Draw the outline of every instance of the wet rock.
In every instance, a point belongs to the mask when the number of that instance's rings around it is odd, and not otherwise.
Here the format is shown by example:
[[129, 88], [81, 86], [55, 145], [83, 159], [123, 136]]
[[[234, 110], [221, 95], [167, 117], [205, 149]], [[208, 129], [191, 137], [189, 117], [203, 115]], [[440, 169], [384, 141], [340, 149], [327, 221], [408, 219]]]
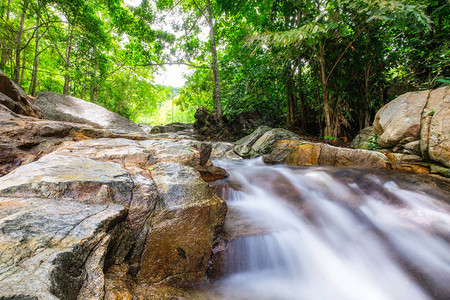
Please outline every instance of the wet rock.
[[439, 165], [431, 164], [430, 167], [430, 172], [433, 174], [438, 174], [448, 178], [450, 178], [450, 168], [443, 167]]
[[197, 169], [200, 173], [201, 176], [203, 180], [207, 182], [211, 182], [223, 179], [227, 177], [228, 175], [226, 171], [222, 168], [214, 166], [201, 166], [197, 167]]
[[383, 154], [373, 151], [358, 149], [351, 149], [335, 147], [326, 144], [316, 143], [312, 143], [284, 140], [277, 143], [272, 153], [264, 157], [264, 161], [268, 163], [285, 163], [290, 165], [305, 166], [357, 166], [377, 168], [387, 168], [388, 160]]
[[132, 300], [133, 295], [131, 291], [132, 289], [132, 278], [128, 274], [128, 264], [113, 265], [105, 274], [105, 293], [104, 300], [115, 300], [119, 299], [126, 300]]
[[199, 150], [200, 158], [199, 165], [201, 166], [205, 166], [209, 159], [211, 155], [212, 149], [212, 145], [210, 144], [202, 143], [200, 146], [200, 152]]
[[126, 118], [121, 116], [95, 104], [70, 96], [49, 92], [40, 92], [37, 98], [36, 105], [39, 107], [43, 114], [45, 119], [59, 121], [87, 124], [97, 128], [107, 129], [119, 133], [133, 133], [143, 135], [146, 133], [136, 124]]
[[435, 172], [430, 169], [431, 164], [423, 161], [422, 157], [415, 155], [398, 153], [370, 151], [369, 150], [341, 148], [335, 147], [325, 144], [296, 141], [282, 140], [277, 143], [272, 153], [263, 157], [264, 162], [271, 164], [287, 164], [297, 166], [347, 166], [366, 167], [380, 169], [391, 169], [403, 171], [407, 171], [422, 174], [429, 174], [434, 173], [446, 176], [447, 173], [445, 168], [438, 168], [437, 164], [433, 168]]
[[272, 153], [264, 157], [264, 161], [271, 163], [283, 163], [300, 166], [316, 166], [320, 165], [329, 166], [357, 166], [377, 168], [388, 168], [388, 160], [383, 154], [373, 151], [358, 149], [351, 149], [334, 147], [326, 144], [301, 142], [302, 141], [294, 141], [284, 140], [277, 143]]
[[103, 275], [103, 259], [108, 253], [108, 245], [119, 237], [110, 233], [112, 228], [119, 226], [125, 226], [126, 209], [118, 205], [92, 205], [71, 201], [30, 198], [0, 198], [0, 294], [0, 298], [22, 299], [27, 297], [34, 299], [76, 299], [81, 290], [91, 290], [89, 299], [100, 299], [102, 292], [97, 288], [92, 289], [92, 285], [87, 284], [87, 277], [102, 281]]
[[208, 186], [201, 178], [195, 169], [181, 164], [173, 163], [159, 163], [154, 166], [152, 176], [161, 197], [161, 211], [151, 219], [151, 230], [148, 234], [144, 250], [141, 257], [142, 261], [137, 277], [138, 282], [153, 283], [159, 283], [163, 282], [175, 285], [182, 285], [188, 283], [201, 282], [204, 278], [209, 258], [211, 254], [214, 239], [222, 227], [226, 212], [226, 205], [224, 201], [211, 192]]
[[298, 135], [288, 130], [280, 128], [275, 128], [277, 129], [272, 129], [261, 136], [251, 147], [250, 157], [254, 157], [259, 156], [265, 154], [267, 154], [271, 152], [274, 146], [279, 140], [283, 140], [287, 139], [292, 140], [299, 140], [300, 138]]
[[39, 109], [28, 96], [23, 89], [11, 80], [0, 70], [0, 103], [15, 113], [26, 116], [35, 117], [39, 118], [43, 116], [42, 115]]

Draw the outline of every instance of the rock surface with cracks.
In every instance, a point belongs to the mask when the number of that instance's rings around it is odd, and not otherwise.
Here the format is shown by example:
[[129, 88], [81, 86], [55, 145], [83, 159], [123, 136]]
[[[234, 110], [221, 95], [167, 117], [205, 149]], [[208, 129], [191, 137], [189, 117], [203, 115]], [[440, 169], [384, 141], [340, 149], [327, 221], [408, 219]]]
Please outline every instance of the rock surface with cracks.
[[[0, 298], [49, 299], [116, 299], [117, 292], [139, 298], [139, 294], [155, 288], [155, 284], [175, 286], [198, 283], [204, 280], [214, 241], [222, 227], [226, 212], [226, 203], [212, 192], [197, 170], [200, 142], [189, 140], [143, 140], [143, 136], [132, 134], [127, 135], [81, 125], [22, 117], [3, 108], [3, 121], [9, 130], [2, 137], [6, 145], [15, 151], [21, 162], [5, 172], [0, 181]], [[37, 147], [47, 139], [55, 139], [50, 153], [37, 153], [16, 145], [13, 136], [25, 140], [35, 139]], [[221, 144], [213, 153], [219, 159], [231, 148]], [[27, 132], [41, 132], [48, 128], [45, 134], [27, 135]], [[28, 131], [22, 126], [29, 126]]]

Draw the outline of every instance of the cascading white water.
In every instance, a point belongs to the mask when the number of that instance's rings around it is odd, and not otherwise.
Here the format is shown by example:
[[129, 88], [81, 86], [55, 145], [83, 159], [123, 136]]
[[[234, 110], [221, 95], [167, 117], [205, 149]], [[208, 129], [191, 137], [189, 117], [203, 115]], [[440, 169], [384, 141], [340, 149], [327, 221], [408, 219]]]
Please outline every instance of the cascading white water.
[[241, 260], [240, 265], [232, 275], [218, 283], [223, 299], [284, 299], [327, 300], [424, 299], [450, 299], [450, 205], [444, 201], [447, 189], [435, 195], [428, 195], [415, 186], [408, 188], [401, 187], [401, 181], [362, 169], [300, 168], [266, 166], [259, 159], [237, 163], [218, 162], [231, 173], [230, 181], [239, 183], [244, 191], [230, 193], [227, 200], [229, 208], [238, 210], [249, 222], [277, 229], [273, 233], [239, 238], [231, 243], [239, 255], [229, 258]]

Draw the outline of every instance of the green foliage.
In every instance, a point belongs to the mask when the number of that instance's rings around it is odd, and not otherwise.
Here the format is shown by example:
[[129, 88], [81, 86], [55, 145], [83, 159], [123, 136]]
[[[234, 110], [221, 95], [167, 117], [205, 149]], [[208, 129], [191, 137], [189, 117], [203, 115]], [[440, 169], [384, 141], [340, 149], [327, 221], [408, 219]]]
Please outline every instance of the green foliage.
[[374, 135], [368, 139], [367, 144], [368, 142], [367, 149], [370, 150], [376, 150], [380, 148], [378, 141], [378, 137], [379, 138], [377, 134]]
[[[240, 115], [255, 116], [270, 126], [301, 126], [302, 131], [331, 139], [354, 134], [372, 121], [375, 111], [397, 94], [392, 87], [407, 86], [406, 90], [434, 88], [450, 84], [450, 6], [447, 0], [348, 0], [341, 1], [243, 0], [145, 0], [135, 8], [127, 7], [123, 0], [9, 0], [0, 2], [0, 40], [1, 68], [12, 78], [19, 68], [21, 85], [28, 91], [36, 81], [37, 91], [44, 90], [63, 92], [94, 102], [135, 121], [159, 124], [175, 121], [192, 122], [197, 108], [203, 106], [214, 109], [214, 78], [210, 67], [212, 59], [209, 35], [204, 34], [208, 25], [205, 8], [207, 3], [211, 4], [218, 54], [222, 100], [226, 115], [232, 121]], [[166, 62], [180, 62], [197, 66], [183, 88], [178, 90], [153, 84], [155, 67]], [[176, 34], [160, 30], [171, 26], [176, 30]], [[38, 70], [32, 72], [38, 57]], [[182, 19], [171, 20], [170, 15], [175, 15]], [[372, 140], [375, 149], [378, 141]]]

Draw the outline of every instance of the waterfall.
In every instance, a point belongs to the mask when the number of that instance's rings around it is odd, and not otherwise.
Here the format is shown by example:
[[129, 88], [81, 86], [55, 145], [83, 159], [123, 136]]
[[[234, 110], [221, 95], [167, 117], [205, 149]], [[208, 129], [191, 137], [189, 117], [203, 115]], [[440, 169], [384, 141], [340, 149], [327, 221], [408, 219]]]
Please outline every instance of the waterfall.
[[324, 300], [441, 299], [450, 299], [450, 211], [448, 182], [443, 190], [414, 176], [382, 171], [351, 168], [296, 168], [284, 166], [266, 166], [259, 160], [252, 160], [237, 163], [217, 162], [230, 172], [229, 182], [240, 186], [240, 191], [226, 192], [229, 209], [238, 211], [251, 224], [268, 227], [268, 233], [240, 237], [229, 242], [234, 254], [226, 256], [230, 275], [216, 283], [223, 299], [287, 299]]

